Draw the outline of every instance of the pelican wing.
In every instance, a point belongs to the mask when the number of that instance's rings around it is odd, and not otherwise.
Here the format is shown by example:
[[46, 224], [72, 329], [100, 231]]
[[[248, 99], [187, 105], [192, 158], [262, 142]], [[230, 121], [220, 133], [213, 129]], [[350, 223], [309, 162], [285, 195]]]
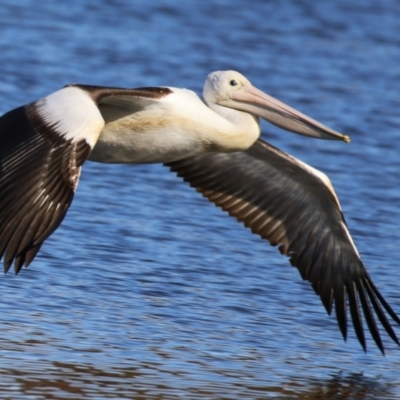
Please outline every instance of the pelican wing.
[[110, 104], [115, 115], [130, 113], [170, 93], [169, 89], [157, 88], [123, 89], [81, 85], [70, 85], [31, 104], [17, 108], [0, 117], [0, 259], [4, 257], [4, 271], [8, 271], [13, 262], [17, 274], [23, 265], [28, 266], [35, 256], [43, 243], [61, 223], [72, 201], [78, 182], [82, 165], [90, 154], [97, 141], [105, 122], [98, 106], [104, 104]]
[[231, 153], [213, 153], [181, 160], [166, 164], [200, 193], [263, 238], [268, 240], [273, 246], [278, 245], [281, 253], [288, 256], [292, 265], [297, 267], [303, 279], [307, 279], [321, 299], [329, 315], [334, 302], [338, 324], [345, 340], [347, 336], [347, 316], [346, 305], [348, 304], [355, 331], [362, 346], [366, 349], [361, 313], [362, 310], [369, 329], [378, 347], [384, 352], [374, 313], [392, 339], [400, 344], [385, 314], [384, 309], [400, 325], [400, 320], [376, 288], [363, 265], [349, 233], [336, 195], [328, 178], [322, 173], [266, 143], [259, 140], [247, 151]]
[[73, 198], [80, 174], [81, 166], [87, 157], [91, 149], [88, 143], [83, 139], [75, 141], [71, 139], [67, 140], [58, 133], [55, 128], [45, 124], [35, 112], [34, 105], [23, 107], [11, 111], [0, 118], [0, 257], [4, 257], [4, 268], [6, 273], [15, 260], [15, 272], [18, 273], [23, 264], [28, 265], [39, 250], [43, 242], [60, 224]]

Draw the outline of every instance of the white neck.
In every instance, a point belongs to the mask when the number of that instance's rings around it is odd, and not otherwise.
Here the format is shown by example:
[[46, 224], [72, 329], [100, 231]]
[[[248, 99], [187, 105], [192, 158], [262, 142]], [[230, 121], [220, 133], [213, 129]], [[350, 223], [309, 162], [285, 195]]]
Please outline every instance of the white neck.
[[215, 138], [221, 145], [221, 149], [228, 151], [233, 151], [244, 150], [250, 147], [258, 138], [260, 134], [260, 123], [258, 117], [246, 112], [227, 107], [211, 102], [207, 102], [208, 107], [222, 118], [225, 123], [222, 123], [220, 129], [218, 129], [218, 133]]

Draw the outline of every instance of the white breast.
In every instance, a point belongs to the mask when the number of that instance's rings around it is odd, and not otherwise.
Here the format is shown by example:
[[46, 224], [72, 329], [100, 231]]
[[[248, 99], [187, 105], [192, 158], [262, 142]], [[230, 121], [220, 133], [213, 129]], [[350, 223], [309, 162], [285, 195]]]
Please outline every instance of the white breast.
[[[161, 99], [153, 100], [127, 99], [108, 102], [100, 106], [101, 113], [106, 122], [90, 158], [95, 161], [122, 163], [148, 163], [167, 162], [203, 152], [208, 148], [217, 127], [213, 122], [217, 118], [223, 124], [229, 123], [207, 107], [194, 92], [183, 89], [169, 88], [175, 92]], [[125, 100], [125, 105], [121, 104]]]

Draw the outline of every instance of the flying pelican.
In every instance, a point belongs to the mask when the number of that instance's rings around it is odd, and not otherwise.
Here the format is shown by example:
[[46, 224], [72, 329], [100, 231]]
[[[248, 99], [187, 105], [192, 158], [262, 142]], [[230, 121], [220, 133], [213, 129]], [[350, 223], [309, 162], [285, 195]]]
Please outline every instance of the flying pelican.
[[386, 314], [400, 325], [400, 320], [375, 286], [363, 265], [346, 225], [337, 196], [326, 175], [259, 139], [260, 131], [259, 117], [286, 130], [312, 137], [349, 141], [348, 137], [325, 126], [255, 88], [244, 76], [234, 71], [216, 71], [207, 76], [203, 93], [203, 100], [190, 90], [167, 87], [149, 87], [133, 89], [112, 88], [81, 85], [69, 85], [37, 101], [10, 111], [0, 118], [0, 259], [4, 258], [5, 274], [14, 262], [15, 274], [30, 264], [43, 243], [62, 221], [72, 201], [78, 182], [82, 164], [87, 160], [110, 163], [163, 163], [211, 201], [280, 250], [310, 283], [330, 315], [334, 302], [338, 324], [345, 340], [347, 335], [347, 303], [359, 342], [366, 351], [361, 309], [373, 339], [383, 354], [384, 349], [375, 316], [395, 343], [400, 344]]

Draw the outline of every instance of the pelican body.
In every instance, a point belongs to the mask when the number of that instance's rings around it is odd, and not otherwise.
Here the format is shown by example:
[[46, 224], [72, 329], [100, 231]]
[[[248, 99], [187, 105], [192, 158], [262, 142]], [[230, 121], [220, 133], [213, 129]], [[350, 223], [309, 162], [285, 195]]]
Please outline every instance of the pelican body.
[[15, 273], [31, 263], [43, 243], [61, 223], [71, 203], [78, 184], [82, 165], [87, 160], [109, 163], [162, 163], [180, 176], [205, 197], [280, 250], [311, 284], [330, 315], [334, 303], [338, 324], [345, 340], [347, 336], [347, 306], [349, 306], [354, 328], [362, 347], [366, 349], [361, 309], [375, 343], [383, 353], [384, 349], [375, 316], [395, 343], [400, 344], [386, 314], [400, 325], [400, 320], [372, 282], [362, 262], [349, 232], [337, 197], [329, 179], [325, 174], [283, 152], [260, 139], [260, 117], [286, 130], [316, 138], [349, 141], [349, 137], [333, 130], [257, 89], [242, 75], [234, 71], [216, 71], [207, 76], [202, 99], [190, 90], [168, 87], [152, 87], [132, 89], [112, 88], [83, 85], [69, 85], [39, 100], [6, 113], [0, 119], [0, 258], [4, 259], [5, 273], [14, 264]]

